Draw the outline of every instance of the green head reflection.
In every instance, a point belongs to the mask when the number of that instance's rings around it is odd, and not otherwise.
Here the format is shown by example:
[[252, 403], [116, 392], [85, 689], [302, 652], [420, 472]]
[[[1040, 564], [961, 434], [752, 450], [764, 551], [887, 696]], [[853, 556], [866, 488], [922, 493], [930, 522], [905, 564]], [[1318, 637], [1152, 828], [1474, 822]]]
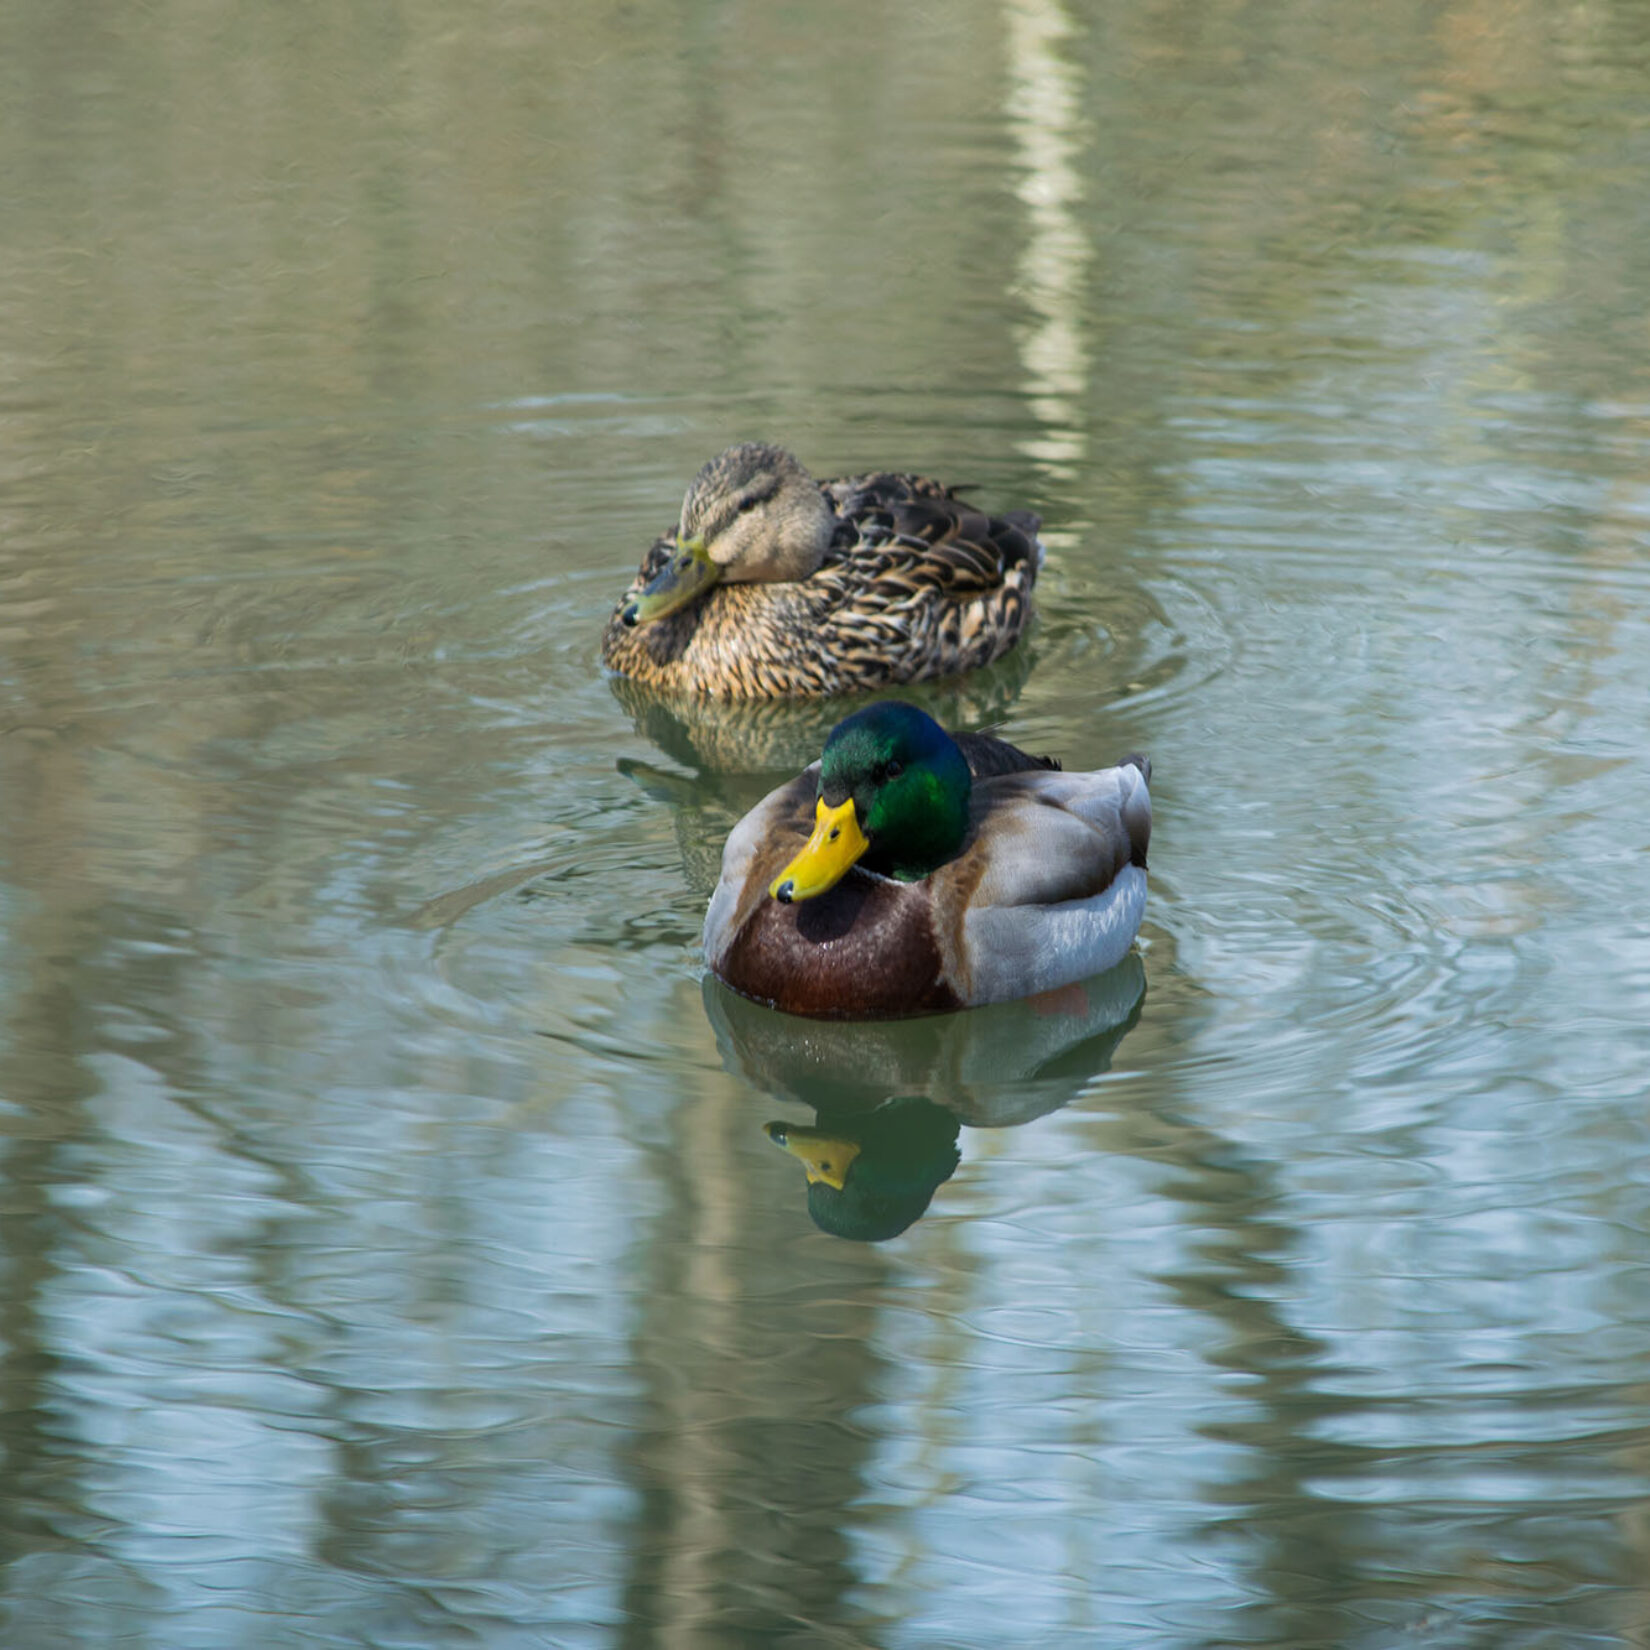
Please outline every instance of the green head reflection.
[[961, 1159], [957, 1147], [959, 1124], [955, 1114], [919, 1096], [891, 1099], [871, 1112], [830, 1118], [822, 1114], [816, 1127], [774, 1121], [766, 1125], [767, 1136], [801, 1162], [807, 1178], [809, 1212], [816, 1225], [830, 1234], [858, 1241], [877, 1242], [897, 1236], [925, 1212], [937, 1187], [952, 1175]]

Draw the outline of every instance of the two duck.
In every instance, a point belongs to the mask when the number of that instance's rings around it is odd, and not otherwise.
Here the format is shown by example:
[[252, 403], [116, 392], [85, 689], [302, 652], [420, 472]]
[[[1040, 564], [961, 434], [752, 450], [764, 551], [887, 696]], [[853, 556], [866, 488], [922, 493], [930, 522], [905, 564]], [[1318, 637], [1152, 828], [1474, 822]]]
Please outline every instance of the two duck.
[[[949, 734], [914, 705], [882, 700], [836, 724], [818, 761], [747, 813], [729, 836], [702, 938], [709, 969], [738, 992], [793, 1014], [875, 1019], [958, 1009], [1051, 991], [1110, 968], [1126, 954], [1144, 915], [1150, 822], [1149, 761], [1133, 755], [1114, 768], [1076, 774], [986, 734]], [[817, 483], [783, 448], [753, 443], [733, 448], [707, 463], [687, 490], [677, 528], [656, 541], [606, 627], [601, 654], [609, 668], [652, 686], [730, 700], [835, 695], [954, 674], [991, 663], [1015, 644], [1026, 622], [1042, 551], [1032, 513], [987, 516], [930, 478], [882, 472]]]

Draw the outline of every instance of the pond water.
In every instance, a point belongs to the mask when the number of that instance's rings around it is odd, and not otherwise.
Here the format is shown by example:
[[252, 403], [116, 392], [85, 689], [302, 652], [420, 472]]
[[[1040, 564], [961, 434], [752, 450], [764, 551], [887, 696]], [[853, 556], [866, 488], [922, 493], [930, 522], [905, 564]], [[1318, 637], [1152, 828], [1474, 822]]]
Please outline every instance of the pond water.
[[[15, 0], [0, 31], [0, 1637], [8, 1646], [473, 1646], [1640, 1646], [1650, 1643], [1650, 556], [1650, 9], [1637, 0], [1171, 6], [1142, 0], [452, 8], [79, 11]], [[1071, 999], [877, 1029], [797, 1027], [704, 980], [695, 939], [729, 823], [816, 750], [832, 706], [684, 718], [603, 678], [595, 643], [611, 604], [705, 457], [750, 436], [784, 440], [817, 472], [922, 468], [1043, 514], [1049, 555], [1030, 639], [993, 671], [911, 694], [941, 717], [1094, 767], [1139, 748], [1155, 761], [1151, 899], [1136, 958]], [[809, 1127], [882, 1131], [926, 1212], [886, 1242], [849, 1241], [814, 1220], [801, 1167], [773, 1139]]]

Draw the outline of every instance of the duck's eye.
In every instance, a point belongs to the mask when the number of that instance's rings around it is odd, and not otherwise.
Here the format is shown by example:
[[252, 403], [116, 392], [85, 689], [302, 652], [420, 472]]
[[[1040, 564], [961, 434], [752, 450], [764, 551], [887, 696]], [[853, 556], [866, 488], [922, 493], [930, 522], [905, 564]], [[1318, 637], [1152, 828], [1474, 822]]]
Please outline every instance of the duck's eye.
[[891, 778], [896, 777], [903, 771], [902, 764], [897, 760], [892, 760], [886, 765], [885, 772], [886, 777]]

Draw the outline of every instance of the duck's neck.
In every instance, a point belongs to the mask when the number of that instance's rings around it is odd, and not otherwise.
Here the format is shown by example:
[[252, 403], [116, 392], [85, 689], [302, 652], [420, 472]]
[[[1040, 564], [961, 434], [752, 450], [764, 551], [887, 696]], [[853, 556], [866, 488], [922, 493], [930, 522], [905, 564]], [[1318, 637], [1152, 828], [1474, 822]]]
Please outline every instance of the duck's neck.
[[898, 795], [882, 799], [882, 806], [869, 809], [871, 844], [861, 862], [868, 869], [906, 882], [922, 879], [957, 856], [963, 846], [968, 826], [971, 783], [967, 767], [959, 759], [956, 772], [909, 774]]

